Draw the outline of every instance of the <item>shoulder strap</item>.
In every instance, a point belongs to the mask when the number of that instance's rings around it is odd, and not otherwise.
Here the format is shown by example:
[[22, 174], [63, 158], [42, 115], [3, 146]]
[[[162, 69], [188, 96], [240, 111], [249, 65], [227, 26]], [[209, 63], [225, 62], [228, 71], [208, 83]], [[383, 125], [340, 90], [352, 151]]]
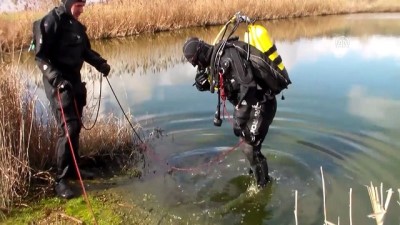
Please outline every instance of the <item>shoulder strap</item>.
[[234, 63], [233, 64], [234, 68], [237, 73], [235, 78], [240, 84], [245, 85], [249, 85], [253, 80], [253, 76], [251, 66], [249, 62], [241, 57], [237, 49], [237, 47], [233, 42], [232, 46], [235, 47], [230, 51], [230, 56], [232, 59]]

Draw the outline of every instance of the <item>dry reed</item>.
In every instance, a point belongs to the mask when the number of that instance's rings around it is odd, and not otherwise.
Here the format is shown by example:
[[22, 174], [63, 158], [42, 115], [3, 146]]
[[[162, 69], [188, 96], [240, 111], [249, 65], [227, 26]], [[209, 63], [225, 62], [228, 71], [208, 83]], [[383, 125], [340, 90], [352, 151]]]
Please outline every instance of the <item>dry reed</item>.
[[[34, 109], [32, 102], [26, 102], [22, 101], [21, 88], [18, 84], [19, 81], [17, 77], [1, 76], [0, 89], [0, 170], [0, 208], [9, 208], [13, 204], [12, 199], [15, 199], [26, 194], [26, 189], [30, 171], [28, 162], [29, 154], [28, 150], [30, 142], [30, 136], [32, 132], [34, 124], [34, 119], [32, 113]], [[16, 67], [10, 66], [6, 66], [3, 70], [14, 71]]]
[[352, 188], [350, 188], [349, 193], [349, 223], [350, 225], [354, 224], [352, 222]]
[[[322, 181], [323, 195], [323, 200], [324, 216], [324, 225], [335, 225], [335, 224], [327, 220], [327, 216], [326, 201], [325, 183], [325, 181], [323, 173], [323, 169], [321, 165], [320, 169]], [[338, 224], [336, 225], [340, 225], [340, 217], [338, 217]]]
[[[361, 0], [301, 0], [295, 1], [289, 0], [276, 1], [272, 0], [224, 1], [210, 0], [198, 1], [178, 0], [174, 1], [164, 0], [155, 1], [139, 0], [111, 0], [98, 4], [88, 5], [85, 12], [82, 16], [82, 22], [88, 26], [88, 33], [90, 37], [95, 39], [102, 38], [122, 37], [149, 32], [156, 32], [198, 26], [222, 24], [236, 12], [240, 11], [251, 17], [261, 20], [323, 15], [363, 12], [389, 12], [400, 11], [400, 6], [396, 0], [379, 0], [375, 1]], [[15, 46], [27, 46], [31, 39], [31, 23], [42, 16], [50, 9], [49, 5], [54, 3], [48, 0], [40, 8], [33, 10], [29, 9], [23, 12], [13, 13], [4, 13], [0, 15], [0, 51], [10, 51]]]
[[374, 186], [371, 181], [370, 186], [367, 186], [368, 191], [373, 210], [373, 214], [371, 214], [367, 217], [373, 218], [376, 220], [376, 224], [379, 225], [383, 225], [384, 223], [385, 214], [386, 214], [393, 192], [391, 188], [387, 191], [386, 201], [383, 195], [383, 185], [381, 182], [380, 191], [381, 192], [378, 192], [378, 188]]
[[[35, 85], [31, 86], [28, 77], [33, 75], [21, 70], [19, 59], [12, 59], [10, 64], [1, 64], [0, 73], [0, 210], [9, 212], [16, 203], [21, 201], [30, 194], [31, 186], [33, 179], [43, 179], [42, 174], [49, 178], [46, 182], [52, 183], [51, 174], [42, 171], [51, 169], [55, 162], [56, 124], [49, 112], [48, 104], [38, 100]], [[81, 155], [100, 158], [105, 157], [112, 160], [117, 159], [119, 163], [121, 158], [126, 163], [139, 159], [137, 149], [138, 141], [133, 137], [131, 128], [124, 118], [118, 118], [111, 116], [106, 116], [98, 120], [95, 127], [89, 131], [83, 131], [81, 137]]]
[[[399, 195], [399, 200], [400, 198], [400, 189], [398, 189]], [[400, 205], [400, 201], [396, 202]]]
[[[384, 199], [383, 188], [383, 184], [381, 183], [379, 191], [377, 187], [374, 186], [371, 181], [370, 186], [366, 186], [368, 191], [373, 211], [373, 213], [367, 216], [376, 220], [376, 225], [384, 225], [384, 218], [389, 206], [390, 201], [393, 193], [394, 193], [391, 188], [387, 190], [387, 195]], [[323, 194], [323, 199], [324, 221], [324, 225], [340, 225], [340, 217], [338, 217], [338, 223], [336, 224], [331, 222], [327, 220], [326, 196], [325, 187], [325, 180], [323, 170], [321, 166], [320, 168], [321, 175]], [[349, 224], [351, 225], [353, 224], [352, 215], [352, 188], [350, 188], [349, 195]], [[295, 194], [295, 207], [294, 212], [295, 220], [295, 224], [298, 225], [297, 211], [298, 209], [298, 200], [297, 202], [298, 194], [296, 189]], [[400, 189], [398, 189], [399, 195], [400, 198]], [[396, 202], [400, 205], [400, 201]]]
[[298, 192], [296, 189], [295, 194], [295, 207], [294, 211], [295, 221], [295, 225], [298, 225], [297, 209], [298, 207]]

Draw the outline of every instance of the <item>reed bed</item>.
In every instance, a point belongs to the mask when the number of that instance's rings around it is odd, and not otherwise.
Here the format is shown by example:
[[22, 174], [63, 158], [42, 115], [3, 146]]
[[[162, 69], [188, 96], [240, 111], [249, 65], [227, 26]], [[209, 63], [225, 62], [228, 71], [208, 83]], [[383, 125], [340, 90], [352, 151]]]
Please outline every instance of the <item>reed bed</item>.
[[[400, 6], [396, 0], [377, 0], [373, 1], [365, 0], [299, 0], [295, 1], [291, 0], [276, 1], [272, 0], [250, 0], [246, 1], [232, 0], [196, 0], [192, 1], [186, 0], [171, 1], [167, 0], [150, 1], [142, 0], [109, 0], [102, 3], [89, 5], [85, 8], [85, 12], [82, 16], [82, 21], [88, 28], [88, 35], [94, 39], [120, 37], [135, 35], [147, 32], [155, 32], [179, 29], [190, 27], [222, 24], [239, 10], [252, 18], [263, 20], [337, 14], [367, 12], [400, 12]], [[52, 1], [48, 0], [37, 8], [15, 13], [1, 13], [0, 18], [0, 51], [10, 51], [15, 47], [27, 46], [30, 42], [32, 22], [45, 14], [51, 7], [57, 5]]]
[[[376, 225], [384, 225], [384, 221], [386, 213], [389, 207], [391, 198], [394, 193], [394, 191], [390, 188], [386, 190], [387, 194], [385, 199], [384, 194], [384, 190], [383, 185], [381, 182], [379, 189], [371, 181], [369, 186], [366, 185], [367, 191], [370, 198], [371, 205], [372, 209], [372, 214], [368, 215], [369, 218], [375, 219]], [[337, 223], [332, 222], [327, 219], [326, 195], [324, 174], [322, 166], [320, 168], [322, 185], [323, 193], [323, 205], [324, 221], [323, 225], [340, 225], [340, 217], [337, 218]], [[352, 188], [350, 188], [349, 193], [349, 222], [344, 224], [353, 225], [352, 210], [353, 205], [352, 202]], [[299, 225], [298, 218], [298, 192], [299, 191], [295, 190], [294, 215], [295, 224]], [[400, 196], [400, 189], [398, 189], [399, 193]], [[353, 224], [358, 224], [357, 222]], [[400, 202], [397, 203], [400, 205]]]
[[[12, 200], [26, 194], [26, 188], [29, 175], [29, 166], [28, 161], [29, 155], [28, 151], [29, 145], [29, 133], [32, 129], [32, 114], [27, 114], [23, 115], [23, 111], [32, 111], [32, 105], [21, 102], [20, 90], [17, 85], [18, 80], [11, 79], [7, 76], [1, 76], [0, 87], [0, 100], [1, 104], [0, 109], [0, 176], [1, 180], [0, 187], [0, 208], [9, 209], [12, 204]], [[10, 71], [14, 68], [7, 67], [1, 69]]]
[[[31, 85], [28, 77], [33, 75], [21, 69], [19, 59], [13, 59], [9, 64], [0, 64], [0, 208], [0, 212], [8, 213], [15, 205], [20, 203], [28, 197], [39, 197], [54, 183], [51, 175], [55, 162], [55, 148], [57, 131], [55, 122], [50, 112], [48, 103], [40, 100], [36, 92], [36, 85]], [[112, 164], [135, 162], [139, 159], [138, 140], [134, 138], [132, 129], [125, 119], [110, 115], [98, 119], [94, 127], [87, 131], [82, 131], [81, 138], [81, 156], [95, 160], [105, 158]], [[92, 118], [84, 117], [84, 122], [88, 126], [93, 122]], [[34, 184], [41, 183], [43, 188], [42, 193]], [[96, 103], [93, 99], [89, 101], [89, 107], [94, 107]], [[141, 130], [136, 125], [135, 130]]]

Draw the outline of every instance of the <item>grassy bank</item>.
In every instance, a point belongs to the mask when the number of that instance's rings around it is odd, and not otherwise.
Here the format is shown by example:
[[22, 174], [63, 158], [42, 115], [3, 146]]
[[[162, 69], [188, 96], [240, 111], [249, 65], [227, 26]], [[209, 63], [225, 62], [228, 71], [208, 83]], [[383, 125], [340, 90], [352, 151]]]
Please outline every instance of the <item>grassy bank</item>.
[[[0, 223], [5, 225], [34, 224], [42, 225], [53, 224], [61, 225], [66, 224], [70, 225], [77, 224], [94, 224], [94, 218], [86, 203], [82, 197], [67, 200], [56, 198], [44, 198], [36, 201], [32, 204], [22, 206], [14, 210], [8, 217], [2, 220], [0, 217]], [[92, 208], [97, 224], [101, 225], [120, 224], [157, 224], [151, 218], [155, 214], [146, 210], [145, 210], [133, 203], [129, 202], [114, 194], [106, 190], [102, 190], [91, 194], [89, 198], [91, 203]]]
[[[85, 8], [85, 12], [82, 16], [82, 21], [88, 28], [88, 34], [92, 39], [119, 37], [140, 34], [146, 32], [156, 32], [198, 26], [222, 24], [236, 12], [240, 11], [249, 16], [261, 20], [299, 17], [321, 15], [367, 12], [400, 12], [400, 6], [397, 0], [314, 0], [284, 0], [280, 1], [268, 0], [260, 1], [256, 0], [240, 1], [234, 0], [228, 1], [206, 0], [202, 1], [198, 0], [193, 1], [183, 0], [170, 1], [166, 0], [153, 1], [139, 0], [111, 0], [106, 3], [89, 5]], [[44, 4], [38, 9], [15, 13], [4, 13], [0, 15], [0, 45], [2, 51], [8, 51], [16, 47], [27, 46], [31, 39], [31, 25], [34, 20], [40, 18], [51, 8], [53, 4]]]

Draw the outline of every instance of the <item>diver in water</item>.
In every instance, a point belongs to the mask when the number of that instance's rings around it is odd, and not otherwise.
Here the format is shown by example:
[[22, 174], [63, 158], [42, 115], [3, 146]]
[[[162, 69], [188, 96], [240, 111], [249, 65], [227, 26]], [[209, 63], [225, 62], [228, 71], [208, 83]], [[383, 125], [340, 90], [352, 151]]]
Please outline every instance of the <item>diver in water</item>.
[[[262, 144], [268, 132], [270, 126], [274, 118], [277, 108], [277, 103], [275, 95], [282, 89], [287, 87], [291, 82], [287, 74], [286, 69], [281, 69], [268, 59], [268, 53], [264, 53], [237, 38], [229, 38], [214, 45], [210, 45], [196, 37], [191, 37], [184, 44], [183, 49], [183, 53], [186, 59], [195, 67], [197, 66], [197, 71], [194, 84], [199, 91], [211, 91], [218, 90], [221, 97], [227, 99], [234, 107], [234, 117], [235, 123], [233, 128], [234, 134], [244, 140], [244, 146], [242, 149], [251, 166], [251, 170], [255, 177], [258, 187], [265, 187], [270, 180], [267, 159], [261, 151]], [[213, 122], [217, 126], [221, 126], [221, 121], [219, 118], [219, 103], [217, 107], [216, 117]], [[272, 79], [280, 72], [284, 82], [280, 82]]]

